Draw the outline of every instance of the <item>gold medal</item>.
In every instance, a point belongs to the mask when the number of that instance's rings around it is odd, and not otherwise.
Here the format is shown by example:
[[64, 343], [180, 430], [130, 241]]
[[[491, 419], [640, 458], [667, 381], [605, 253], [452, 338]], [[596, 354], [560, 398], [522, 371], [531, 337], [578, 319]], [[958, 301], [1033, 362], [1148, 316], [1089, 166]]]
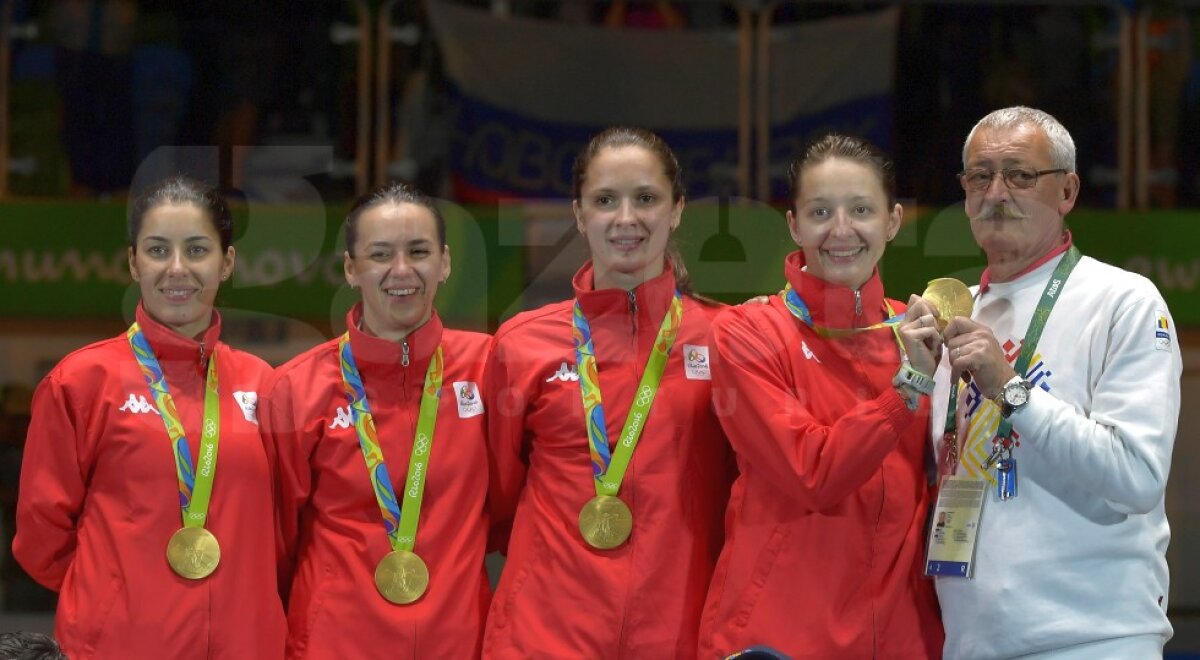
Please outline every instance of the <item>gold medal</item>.
[[392, 551], [383, 558], [377, 566], [374, 578], [379, 593], [388, 601], [400, 605], [407, 605], [421, 598], [428, 588], [429, 578], [428, 568], [422, 559], [411, 551]]
[[581, 510], [579, 517], [579, 525], [582, 536], [588, 544], [598, 549], [612, 549], [624, 544], [632, 532], [632, 513], [626, 504], [618, 497], [606, 495], [598, 495], [587, 502]]
[[938, 321], [939, 325], [943, 330], [954, 317], [970, 317], [973, 309], [973, 299], [967, 286], [959, 280], [951, 278], [940, 278], [930, 281], [922, 297], [938, 310], [940, 317]]
[[176, 574], [188, 579], [197, 580], [205, 578], [214, 572], [220, 561], [220, 546], [214, 535], [202, 526], [181, 528], [172, 535], [167, 545], [166, 554], [168, 563]]

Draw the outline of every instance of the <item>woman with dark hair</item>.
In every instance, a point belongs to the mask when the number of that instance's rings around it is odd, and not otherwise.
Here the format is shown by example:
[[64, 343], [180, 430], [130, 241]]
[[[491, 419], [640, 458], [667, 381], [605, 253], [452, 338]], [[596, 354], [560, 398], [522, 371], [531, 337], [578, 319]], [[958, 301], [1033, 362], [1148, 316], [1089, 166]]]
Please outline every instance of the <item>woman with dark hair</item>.
[[943, 635], [932, 585], [921, 573], [929, 490], [925, 471], [929, 423], [928, 396], [942, 341], [936, 318], [928, 304], [914, 295], [902, 322], [884, 323], [906, 310], [903, 304], [885, 298], [877, 267], [886, 245], [900, 229], [903, 209], [895, 200], [893, 165], [874, 145], [857, 138], [829, 134], [813, 143], [791, 167], [791, 207], [787, 214], [788, 229], [799, 248], [785, 259], [786, 290], [763, 305], [746, 305], [726, 311], [713, 324], [716, 386], [730, 390], [732, 414], [721, 418], [742, 470], [731, 493], [726, 540], [705, 607], [699, 646], [701, 657], [720, 657], [759, 644], [799, 658], [939, 658]]
[[35, 394], [22, 471], [14, 556], [41, 584], [60, 592], [55, 634], [65, 653], [73, 658], [217, 658], [278, 657], [283, 651], [284, 618], [275, 583], [275, 561], [271, 550], [272, 500], [269, 470], [256, 419], [257, 392], [271, 372], [266, 362], [220, 343], [221, 317], [213, 308], [218, 287], [233, 272], [232, 217], [224, 201], [204, 184], [180, 176], [156, 183], [133, 202], [129, 225], [129, 271], [142, 292], [135, 323], [122, 335], [84, 347], [63, 359], [39, 385]]
[[24, 631], [0, 633], [0, 659], [9, 660], [67, 660], [67, 656], [63, 654], [59, 646], [52, 637], [44, 634]]
[[575, 298], [510, 318], [497, 332], [485, 382], [489, 410], [490, 492], [494, 542], [508, 557], [488, 619], [482, 655], [499, 658], [560, 657], [693, 657], [701, 606], [722, 537], [721, 526], [732, 469], [731, 453], [711, 407], [708, 325], [719, 308], [693, 295], [682, 261], [671, 245], [671, 234], [679, 225], [685, 201], [677, 158], [659, 137], [642, 129], [610, 128], [595, 136], [574, 162], [574, 215], [592, 256], [574, 277]]
[[260, 410], [268, 449], [278, 467], [281, 584], [288, 602], [288, 658], [467, 658], [477, 656], [490, 594], [485, 568], [487, 468], [480, 384], [490, 339], [487, 335], [444, 328], [433, 305], [438, 288], [452, 273], [444, 219], [434, 201], [407, 185], [391, 183], [357, 200], [345, 222], [344, 270], [348, 284], [361, 292], [361, 301], [346, 314], [346, 333], [298, 356], [277, 370]]

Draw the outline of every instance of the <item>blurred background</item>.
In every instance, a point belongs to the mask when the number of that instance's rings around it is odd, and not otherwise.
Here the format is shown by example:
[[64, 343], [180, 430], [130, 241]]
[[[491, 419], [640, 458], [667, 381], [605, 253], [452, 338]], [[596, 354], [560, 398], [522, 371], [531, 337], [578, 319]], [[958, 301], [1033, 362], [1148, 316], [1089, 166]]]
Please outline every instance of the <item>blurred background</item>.
[[1184, 354], [1184, 403], [1168, 492], [1174, 657], [1200, 657], [1200, 450], [1192, 440], [1200, 430], [1200, 90], [1200, 0], [962, 0], [885, 2], [542, 0], [0, 0], [0, 537], [0, 629], [50, 630], [55, 597], [29, 580], [9, 556], [22, 447], [32, 388], [67, 352], [125, 329], [138, 299], [127, 272], [124, 228], [129, 195], [162, 176], [182, 171], [220, 184], [235, 203], [238, 269], [219, 297], [228, 342], [278, 364], [338, 331], [353, 295], [342, 283], [340, 223], [353, 197], [387, 180], [406, 180], [444, 201], [455, 273], [440, 294], [439, 309], [449, 324], [488, 331], [517, 311], [570, 296], [569, 277], [587, 256], [569, 212], [570, 164], [591, 134], [617, 122], [648, 127], [663, 135], [682, 161], [689, 196], [679, 243], [700, 291], [729, 302], [780, 288], [782, 256], [793, 248], [783, 222], [787, 165], [807, 140], [831, 128], [868, 137], [894, 156], [906, 224], [881, 265], [892, 297], [905, 298], [939, 275], [976, 282], [984, 262], [963, 216], [958, 182], [963, 138], [977, 119], [996, 108], [1020, 103], [1045, 109], [1063, 122], [1076, 140], [1083, 191], [1068, 224], [1083, 252], [1154, 279], [1172, 309]]

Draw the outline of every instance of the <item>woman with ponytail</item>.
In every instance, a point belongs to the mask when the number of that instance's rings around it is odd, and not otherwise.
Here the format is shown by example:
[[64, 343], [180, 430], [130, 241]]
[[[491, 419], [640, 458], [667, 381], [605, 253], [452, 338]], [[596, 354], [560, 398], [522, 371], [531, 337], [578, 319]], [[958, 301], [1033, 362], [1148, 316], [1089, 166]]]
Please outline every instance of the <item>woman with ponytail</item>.
[[720, 308], [692, 294], [682, 261], [671, 247], [671, 235], [680, 223], [685, 202], [678, 161], [660, 137], [641, 129], [610, 128], [595, 136], [576, 159], [573, 175], [573, 212], [592, 255], [574, 277], [575, 298], [517, 315], [502, 325], [494, 340], [483, 387], [489, 400], [490, 506], [494, 544], [508, 556], [485, 630], [483, 657], [504, 658], [553, 657], [694, 657], [700, 611], [722, 538], [722, 523], [731, 475], [731, 453], [711, 405], [708, 326]]

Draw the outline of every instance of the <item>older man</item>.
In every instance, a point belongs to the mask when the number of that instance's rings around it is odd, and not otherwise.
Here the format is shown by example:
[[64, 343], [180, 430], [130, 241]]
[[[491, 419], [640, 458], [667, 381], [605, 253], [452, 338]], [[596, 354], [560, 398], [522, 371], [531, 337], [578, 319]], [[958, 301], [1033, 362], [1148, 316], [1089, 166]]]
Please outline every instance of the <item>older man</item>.
[[[962, 181], [973, 235], [988, 257], [971, 319], [957, 318], [944, 330], [946, 349], [934, 398], [934, 420], [945, 420], [954, 382], [956, 415], [935, 433], [944, 491], [939, 506], [958, 533], [935, 527], [927, 572], [936, 576], [946, 633], [945, 658], [1157, 658], [1173, 632], [1167, 618], [1168, 571], [1165, 556], [1169, 535], [1163, 499], [1180, 404], [1181, 356], [1171, 316], [1156, 286], [1141, 276], [1081, 255], [1064, 223], [1080, 192], [1072, 137], [1056, 119], [1036, 109], [1014, 107], [992, 112], [975, 126], [964, 145]], [[967, 546], [958, 563], [934, 561], [947, 544]], [[947, 497], [948, 492], [980, 495], [978, 507]]]

